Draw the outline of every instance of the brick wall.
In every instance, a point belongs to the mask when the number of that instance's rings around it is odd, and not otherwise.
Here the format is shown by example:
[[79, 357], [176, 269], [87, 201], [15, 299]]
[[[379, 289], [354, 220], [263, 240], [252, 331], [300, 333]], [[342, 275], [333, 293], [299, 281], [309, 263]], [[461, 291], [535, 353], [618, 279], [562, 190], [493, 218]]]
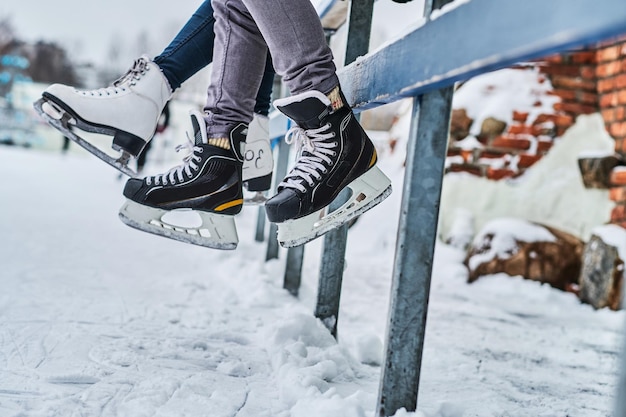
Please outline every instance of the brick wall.
[[[519, 111], [514, 111], [510, 118], [512, 122], [498, 130], [483, 130], [476, 138], [481, 145], [471, 150], [466, 150], [462, 141], [455, 140], [464, 138], [467, 134], [472, 121], [467, 116], [464, 110], [453, 110], [451, 126], [451, 141], [448, 150], [448, 160], [446, 172], [463, 172], [495, 180], [517, 177], [539, 160], [551, 149], [555, 138], [559, 136], [575, 122], [573, 116], [560, 109], [554, 109], [549, 113], [536, 114], [530, 121], [529, 112]], [[529, 64], [515, 67], [521, 71], [535, 68], [540, 64]], [[539, 75], [545, 79], [547, 75]]]
[[[600, 112], [604, 120], [607, 132], [615, 139], [615, 151], [619, 161], [618, 165], [605, 175], [609, 180], [610, 198], [616, 205], [612, 212], [610, 222], [626, 227], [626, 36], [591, 47], [547, 57], [517, 68], [526, 69], [530, 66], [537, 68], [550, 81], [553, 88], [551, 94], [558, 96], [560, 101], [554, 105], [553, 112], [541, 114], [531, 123], [527, 122], [527, 114], [515, 111], [512, 123], [499, 135], [492, 137], [478, 137], [479, 141], [484, 145], [482, 149], [463, 150], [452, 137], [449, 148], [447, 172], [465, 172], [495, 180], [519, 176], [549, 151], [555, 138], [563, 135], [568, 128], [572, 126], [579, 115]], [[458, 116], [453, 113], [453, 124]]]
[[[597, 88], [599, 96], [599, 107], [603, 117], [607, 131], [615, 140], [615, 150], [622, 162], [626, 159], [626, 37], [618, 40], [604, 43], [598, 47], [596, 52], [597, 60], [596, 74], [597, 78]], [[615, 204], [611, 214], [610, 222], [626, 228], [626, 167], [618, 166], [612, 169], [609, 182], [610, 190], [610, 198]]]

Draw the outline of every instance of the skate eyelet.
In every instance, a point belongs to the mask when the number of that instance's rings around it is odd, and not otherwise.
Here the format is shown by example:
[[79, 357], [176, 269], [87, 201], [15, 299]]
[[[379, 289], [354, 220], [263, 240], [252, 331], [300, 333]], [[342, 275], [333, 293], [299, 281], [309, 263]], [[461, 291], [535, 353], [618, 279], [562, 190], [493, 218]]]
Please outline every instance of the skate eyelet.
[[204, 151], [204, 149], [203, 148], [199, 148], [198, 151], [198, 153], [203, 153]]

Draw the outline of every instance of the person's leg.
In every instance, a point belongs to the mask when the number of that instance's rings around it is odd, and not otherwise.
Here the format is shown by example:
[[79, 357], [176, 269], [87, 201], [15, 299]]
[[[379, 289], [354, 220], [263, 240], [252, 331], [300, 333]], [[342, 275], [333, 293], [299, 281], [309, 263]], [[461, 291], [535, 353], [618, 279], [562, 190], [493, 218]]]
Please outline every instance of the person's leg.
[[[237, 245], [237, 237], [234, 225], [234, 215], [240, 212], [243, 204], [242, 175], [248, 125], [253, 118], [255, 103], [254, 97], [259, 88], [266, 63], [267, 49], [256, 26], [244, 7], [235, 7], [242, 4], [231, 0], [213, 1], [215, 39], [212, 74], [204, 113], [192, 112], [193, 137], [189, 147], [191, 152], [185, 159], [185, 163], [163, 174], [139, 179], [130, 179], [123, 190], [127, 201], [120, 211], [120, 217], [127, 225], [155, 234], [192, 243], [216, 248], [231, 249]], [[177, 227], [167, 223], [164, 219], [165, 214], [174, 209], [185, 209], [195, 211], [202, 219], [202, 227]]]
[[263, 76], [256, 98], [256, 103], [254, 109], [254, 113], [259, 115], [268, 116], [271, 105], [271, 98], [275, 75], [275, 71], [273, 67], [273, 62], [270, 54], [268, 53], [267, 55], [265, 68]]
[[[279, 186], [276, 195], [266, 202], [266, 212], [270, 221], [279, 223], [279, 240], [283, 246], [300, 245], [354, 218], [380, 202], [391, 192], [390, 180], [375, 166], [377, 158], [374, 146], [356, 119], [341, 92], [331, 51], [326, 42], [318, 16], [309, 0], [230, 0], [243, 2], [268, 45], [276, 71], [280, 74], [292, 93], [291, 97], [274, 101], [275, 106], [299, 125], [288, 136], [299, 145], [299, 158], [292, 170]], [[320, 215], [346, 186], [352, 190], [350, 200], [338, 210], [320, 219]]]
[[210, 0], [205, 0], [194, 13], [170, 43], [154, 60], [167, 79], [173, 91], [179, 88], [185, 81], [212, 62], [214, 38], [213, 27], [215, 21]]
[[237, 0], [213, 0], [212, 4], [214, 11], [215, 23], [214, 30], [215, 34], [213, 64], [210, 84], [207, 91], [207, 102], [205, 108], [207, 127], [209, 137], [224, 137], [236, 125], [242, 122], [247, 124], [251, 121], [255, 105], [254, 95], [249, 92], [258, 92], [266, 63], [267, 47], [263, 38], [250, 14], [241, 1]]
[[261, 2], [256, 0], [240, 0], [245, 5], [266, 42], [272, 56], [275, 70], [282, 76], [285, 83], [293, 95], [314, 89], [327, 94], [339, 84], [331, 50], [328, 46], [317, 13], [309, 0], [265, 0]]
[[[188, 79], [213, 61], [214, 36], [214, 25], [215, 21], [211, 0], [205, 0], [170, 43], [158, 56], [154, 58], [154, 62], [160, 67], [174, 92]], [[271, 96], [275, 72], [273, 68], [271, 58], [268, 53], [264, 75], [256, 98], [257, 102], [254, 112], [258, 114], [268, 116], [271, 100]]]

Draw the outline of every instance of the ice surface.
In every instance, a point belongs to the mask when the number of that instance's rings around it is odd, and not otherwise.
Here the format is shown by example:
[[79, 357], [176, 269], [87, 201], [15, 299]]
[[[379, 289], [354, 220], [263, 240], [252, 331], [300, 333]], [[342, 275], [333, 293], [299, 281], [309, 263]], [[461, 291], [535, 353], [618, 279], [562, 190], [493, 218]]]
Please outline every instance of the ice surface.
[[[111, 168], [78, 152], [65, 155], [0, 147], [1, 198], [0, 241], [0, 416], [149, 416], [360, 417], [374, 415], [380, 369], [377, 361], [385, 331], [403, 173], [400, 157], [381, 159], [382, 168], [393, 178], [395, 193], [360, 219], [350, 231], [337, 343], [313, 316], [321, 241], [307, 244], [301, 298], [295, 299], [282, 289], [285, 252], [281, 249], [281, 260], [264, 262], [266, 246], [253, 240], [257, 208], [246, 208], [237, 220], [241, 245], [232, 253], [187, 245], [142, 233], [124, 226], [117, 218], [123, 184]], [[529, 281], [502, 276], [486, 277], [468, 286], [462, 251], [439, 243], [434, 266], [418, 413], [397, 412], [401, 417], [606, 416], [610, 413], [618, 366], [623, 312], [595, 311], [569, 294]]]

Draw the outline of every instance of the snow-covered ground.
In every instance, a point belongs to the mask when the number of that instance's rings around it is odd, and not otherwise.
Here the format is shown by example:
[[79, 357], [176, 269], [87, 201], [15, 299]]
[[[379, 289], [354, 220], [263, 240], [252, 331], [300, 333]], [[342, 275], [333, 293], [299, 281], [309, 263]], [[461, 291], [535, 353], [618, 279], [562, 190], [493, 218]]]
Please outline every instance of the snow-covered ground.
[[[313, 317], [321, 244], [320, 239], [307, 246], [301, 296], [297, 300], [281, 289], [285, 251], [279, 260], [264, 262], [266, 246], [253, 240], [257, 209], [248, 207], [238, 218], [240, 245], [236, 251], [223, 252], [196, 247], [138, 232], [123, 225], [117, 218], [123, 184], [108, 166], [76, 152], [67, 155], [2, 147], [0, 151], [0, 371], [0, 416], [154, 416], [355, 417], [374, 416], [388, 304], [402, 176], [398, 158], [382, 158], [382, 168], [393, 178], [395, 191], [389, 199], [360, 219], [350, 232], [337, 344]], [[535, 282], [504, 276], [490, 276], [468, 286], [462, 252], [439, 243], [435, 261], [418, 408], [417, 417], [610, 416], [621, 347], [623, 312], [595, 311], [572, 296]]]

